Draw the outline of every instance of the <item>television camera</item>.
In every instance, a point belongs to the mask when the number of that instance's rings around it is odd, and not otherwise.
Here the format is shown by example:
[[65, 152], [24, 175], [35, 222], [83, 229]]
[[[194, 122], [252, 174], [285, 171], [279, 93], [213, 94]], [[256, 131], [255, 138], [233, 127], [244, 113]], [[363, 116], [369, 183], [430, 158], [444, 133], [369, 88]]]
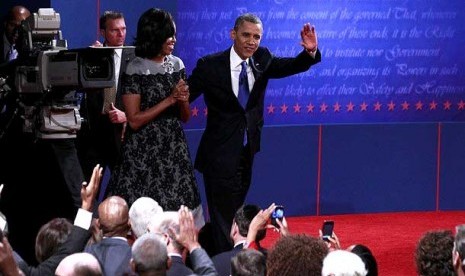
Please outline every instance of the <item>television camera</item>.
[[67, 42], [62, 37], [60, 26], [60, 15], [51, 8], [39, 10], [23, 21], [19, 30], [19, 45], [18, 49], [19, 55], [14, 67], [14, 87], [13, 92], [17, 98], [19, 112], [23, 120], [23, 131], [34, 133], [38, 138], [47, 139], [75, 138], [77, 132], [81, 126], [81, 121], [76, 94], [76, 90], [85, 90], [91, 88], [102, 88], [111, 87], [115, 85], [113, 55], [114, 49], [102, 47], [93, 47], [74, 49], [67, 49]]

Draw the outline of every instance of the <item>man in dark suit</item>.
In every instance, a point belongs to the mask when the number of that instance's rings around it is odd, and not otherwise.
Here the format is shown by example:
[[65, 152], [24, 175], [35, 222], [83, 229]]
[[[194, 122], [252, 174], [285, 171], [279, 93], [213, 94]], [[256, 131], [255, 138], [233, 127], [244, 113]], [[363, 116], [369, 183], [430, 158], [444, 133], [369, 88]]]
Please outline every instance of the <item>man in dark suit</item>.
[[2, 42], [0, 45], [0, 64], [11, 60], [17, 57], [18, 53], [14, 46], [18, 37], [18, 30], [23, 20], [30, 16], [30, 11], [26, 8], [22, 6], [13, 6], [9, 11], [3, 23], [1, 35], [2, 37]]
[[93, 244], [88, 245], [84, 251], [91, 254], [96, 257], [103, 271], [104, 275], [132, 275], [130, 266], [131, 252], [131, 248], [126, 238], [130, 229], [129, 220], [129, 208], [125, 200], [118, 196], [112, 196], [107, 198], [98, 206], [98, 214], [97, 225], [101, 233], [103, 239]]
[[[3, 18], [3, 23], [0, 27], [0, 35], [2, 40], [0, 44], [0, 78], [8, 78], [1, 82], [0, 89], [0, 141], [3, 135], [6, 130], [6, 126], [14, 111], [11, 107], [12, 106], [16, 105], [16, 100], [9, 91], [14, 88], [14, 75], [15, 65], [12, 61], [16, 59], [18, 55], [16, 44], [19, 36], [19, 31], [21, 24], [21, 22], [30, 16], [30, 11], [26, 8], [22, 6], [13, 6]], [[0, 174], [0, 182], [3, 182], [2, 176]]]
[[[134, 48], [115, 48], [114, 58], [115, 70], [115, 87], [108, 89], [100, 89], [85, 91], [80, 110], [85, 120], [78, 134], [77, 144], [78, 154], [85, 177], [89, 176], [95, 164], [101, 164], [104, 168], [108, 166], [111, 172], [115, 164], [120, 152], [121, 141], [123, 137], [126, 120], [125, 114], [122, 110], [121, 91], [121, 77], [125, 72], [127, 64], [135, 57]], [[111, 11], [107, 11], [100, 17], [100, 31], [104, 39], [103, 45], [97, 41], [93, 46], [116, 47], [120, 47], [124, 46], [126, 35], [126, 26], [123, 14], [118, 12]]]
[[[259, 206], [247, 204], [242, 206], [237, 210], [235, 215], [234, 220], [230, 233], [230, 237], [234, 244], [233, 250], [223, 252], [212, 257], [212, 260], [218, 273], [218, 276], [227, 276], [231, 275], [231, 262], [232, 258], [242, 251], [247, 240], [247, 236], [250, 224], [253, 219], [258, 213], [261, 210]], [[257, 233], [256, 244], [258, 247], [259, 241], [264, 238], [266, 234], [266, 230], [262, 229]], [[265, 257], [267, 251], [263, 248], [259, 248], [259, 250]]]
[[[314, 27], [307, 23], [302, 27], [301, 34], [303, 51], [293, 58], [282, 58], [273, 56], [267, 48], [259, 47], [263, 32], [263, 26], [261, 21], [257, 16], [250, 14], [243, 14], [236, 19], [235, 25], [229, 34], [234, 42], [233, 46], [225, 51], [206, 56], [199, 59], [189, 79], [190, 101], [194, 100], [203, 93], [208, 112], [206, 128], [201, 139], [195, 162], [195, 168], [203, 174], [207, 200], [215, 247], [218, 253], [230, 249], [232, 245], [228, 241], [229, 232], [235, 211], [243, 204], [250, 186], [253, 160], [254, 154], [260, 150], [260, 137], [263, 124], [263, 115], [265, 91], [270, 78], [281, 78], [306, 71], [314, 64], [320, 62], [321, 54], [318, 50], [317, 36]], [[241, 66], [245, 60], [247, 73], [245, 80], [241, 81]], [[244, 93], [249, 95], [245, 106], [241, 105], [238, 98], [242, 99]], [[243, 92], [244, 81], [249, 91]]]

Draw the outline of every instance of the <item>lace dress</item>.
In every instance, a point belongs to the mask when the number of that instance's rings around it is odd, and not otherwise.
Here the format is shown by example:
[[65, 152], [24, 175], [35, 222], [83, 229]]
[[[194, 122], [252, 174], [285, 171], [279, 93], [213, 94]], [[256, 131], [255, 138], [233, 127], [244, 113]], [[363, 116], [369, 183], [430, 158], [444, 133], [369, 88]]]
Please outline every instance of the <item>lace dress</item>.
[[[200, 197], [194, 174], [193, 168], [183, 128], [179, 119], [179, 110], [176, 104], [167, 109], [153, 120], [136, 131], [127, 126], [124, 141], [122, 147], [122, 156], [111, 177], [107, 190], [107, 195], [118, 195], [126, 199], [130, 206], [140, 196], [148, 196], [157, 201], [164, 209], [177, 211], [182, 204], [197, 212], [201, 212]], [[140, 106], [141, 112], [157, 104], [170, 95], [172, 89], [181, 77], [185, 77], [185, 70], [183, 62], [177, 57], [171, 55], [166, 57], [164, 63], [159, 63], [138, 57], [129, 63], [122, 81], [123, 87], [123, 94], [140, 94]]]

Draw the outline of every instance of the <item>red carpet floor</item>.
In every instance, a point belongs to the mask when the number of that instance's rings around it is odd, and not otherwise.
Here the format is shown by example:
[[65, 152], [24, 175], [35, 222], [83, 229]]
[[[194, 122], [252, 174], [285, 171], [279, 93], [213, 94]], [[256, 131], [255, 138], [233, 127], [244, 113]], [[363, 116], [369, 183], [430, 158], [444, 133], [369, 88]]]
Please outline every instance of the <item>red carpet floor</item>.
[[[334, 230], [340, 241], [341, 247], [346, 248], [351, 245], [357, 243], [366, 245], [371, 249], [376, 258], [378, 263], [379, 275], [384, 276], [398, 276], [417, 275], [415, 268], [414, 252], [417, 242], [424, 233], [430, 230], [435, 230], [444, 229], [454, 231], [456, 225], [465, 224], [465, 211], [442, 211], [438, 212], [410, 212], [388, 213], [368, 214], [321, 216], [299, 217], [286, 217], [291, 233], [305, 233], [309, 235], [318, 236], [318, 231], [321, 227], [324, 219], [335, 220], [335, 225]], [[272, 231], [268, 231], [267, 236], [263, 243], [264, 247], [271, 248], [277, 238], [279, 238], [278, 234]]]

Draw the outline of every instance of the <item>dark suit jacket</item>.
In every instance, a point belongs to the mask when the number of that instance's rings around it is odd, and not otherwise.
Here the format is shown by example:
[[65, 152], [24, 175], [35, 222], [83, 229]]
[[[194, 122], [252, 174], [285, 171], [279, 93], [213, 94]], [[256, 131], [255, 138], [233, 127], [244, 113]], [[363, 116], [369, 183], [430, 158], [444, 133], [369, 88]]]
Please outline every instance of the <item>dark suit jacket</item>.
[[172, 262], [171, 265], [166, 274], [168, 276], [183, 276], [192, 275], [193, 271], [185, 265], [185, 264], [180, 256], [170, 256]]
[[0, 64], [6, 62], [6, 55], [4, 55], [5, 45], [4, 41], [4, 37], [5, 33], [2, 25], [0, 32]]
[[[104, 101], [104, 94], [103, 89], [86, 90], [84, 95], [85, 99], [82, 101], [80, 111], [81, 115], [85, 120], [78, 134], [78, 152], [84, 156], [91, 156], [98, 155], [98, 153], [87, 152], [92, 151], [95, 147], [100, 148], [100, 152], [105, 152], [105, 156], [98, 156], [116, 163], [118, 157], [121, 144], [121, 136], [123, 129], [123, 124], [113, 124], [109, 119], [107, 114], [102, 114], [102, 110]], [[128, 63], [135, 57], [134, 48], [124, 48], [122, 52], [121, 63], [115, 105], [118, 109], [123, 110], [121, 97], [122, 89], [122, 77], [126, 69]], [[84, 170], [91, 169], [84, 166]], [[115, 164], [110, 164], [111, 167]]]
[[260, 150], [260, 142], [261, 130], [264, 124], [263, 117], [265, 91], [269, 80], [275, 78], [282, 78], [308, 70], [310, 66], [321, 61], [321, 54], [318, 50], [314, 59], [304, 50], [294, 58], [282, 58], [273, 56], [267, 48], [259, 47], [249, 61], [255, 78], [255, 82], [250, 94], [245, 110], [240, 104], [232, 89], [231, 80], [230, 55], [230, 49], [225, 51], [203, 57], [198, 60], [197, 64], [188, 80], [191, 102], [203, 93], [208, 112], [206, 128], [201, 139], [195, 162], [195, 168], [201, 172], [216, 176], [230, 177], [234, 175], [238, 166], [243, 144], [244, 131], [248, 130], [248, 140], [252, 156]]
[[239, 244], [231, 250], [229, 251], [223, 252], [219, 254], [212, 257], [212, 260], [216, 269], [218, 273], [218, 276], [229, 276], [231, 273], [231, 259], [239, 253], [243, 248], [243, 244]]
[[217, 273], [212, 262], [210, 258], [206, 252], [203, 248], [199, 248], [194, 250], [190, 253], [191, 265], [192, 263], [192, 269], [194, 273], [188, 276], [195, 276], [199, 275], [206, 276], [217, 276]]
[[89, 253], [96, 257], [100, 264], [103, 270], [103, 274], [108, 276], [113, 275], [133, 275], [132, 271], [129, 264], [132, 256], [131, 248], [127, 241], [121, 239], [115, 238], [106, 238], [101, 241], [95, 244], [86, 247], [84, 251]]

